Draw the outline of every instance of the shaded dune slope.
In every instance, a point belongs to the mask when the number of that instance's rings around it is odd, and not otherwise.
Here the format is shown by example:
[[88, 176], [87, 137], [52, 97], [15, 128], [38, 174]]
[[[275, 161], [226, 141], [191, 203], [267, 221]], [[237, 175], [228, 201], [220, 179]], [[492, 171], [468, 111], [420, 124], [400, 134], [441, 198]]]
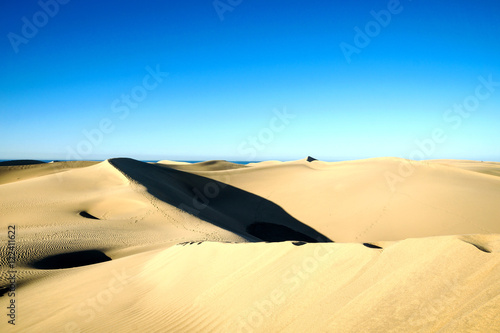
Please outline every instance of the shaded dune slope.
[[313, 242], [327, 242], [331, 240], [310, 227], [302, 223], [290, 215], [280, 207], [272, 202], [256, 195], [226, 184], [216, 180], [185, 172], [124, 158], [109, 159], [109, 163], [120, 171], [131, 180], [144, 186], [150, 194], [163, 201], [213, 224], [236, 233], [250, 240], [279, 241], [291, 240]]

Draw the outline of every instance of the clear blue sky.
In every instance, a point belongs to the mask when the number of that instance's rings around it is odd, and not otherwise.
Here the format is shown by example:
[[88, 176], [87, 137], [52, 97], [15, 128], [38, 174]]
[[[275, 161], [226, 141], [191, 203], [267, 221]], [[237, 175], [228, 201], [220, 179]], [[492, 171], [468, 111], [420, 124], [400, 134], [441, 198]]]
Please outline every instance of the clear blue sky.
[[[298, 159], [310, 155], [323, 160], [338, 160], [385, 156], [500, 160], [500, 83], [500, 7], [499, 0], [445, 2], [426, 0], [357, 1], [229, 0], [138, 1], [52, 0], [31, 1], [3, 0], [0, 5], [0, 159], [101, 159], [122, 156], [151, 160], [160, 159], [198, 160], [213, 159], [243, 160]], [[443, 132], [433, 139], [435, 129]]]

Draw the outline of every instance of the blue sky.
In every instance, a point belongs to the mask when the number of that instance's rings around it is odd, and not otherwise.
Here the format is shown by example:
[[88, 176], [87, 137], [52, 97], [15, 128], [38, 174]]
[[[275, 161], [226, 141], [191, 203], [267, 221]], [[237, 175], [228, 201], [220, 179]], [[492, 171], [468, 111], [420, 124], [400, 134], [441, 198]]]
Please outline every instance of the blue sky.
[[[124, 156], [147, 160], [166, 159], [189, 160], [222, 159], [235, 160], [298, 159], [310, 155], [323, 160], [339, 160], [386, 156], [434, 158], [459, 158], [500, 161], [500, 3], [496, 1], [454, 1], [452, 5], [429, 0], [351, 1], [186, 0], [182, 1], [96, 1], [60, 0], [22, 1], [4, 0], [0, 6], [0, 159], [101, 159]], [[439, 141], [432, 133], [440, 131]]]

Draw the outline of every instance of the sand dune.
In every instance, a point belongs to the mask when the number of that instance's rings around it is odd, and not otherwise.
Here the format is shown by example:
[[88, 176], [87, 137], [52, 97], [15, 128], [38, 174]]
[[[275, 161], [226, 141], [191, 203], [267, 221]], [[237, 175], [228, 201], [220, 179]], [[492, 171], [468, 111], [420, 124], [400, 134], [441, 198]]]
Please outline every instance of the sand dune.
[[[486, 253], [454, 236], [398, 241], [380, 250], [357, 244], [306, 244], [298, 247], [289, 242], [281, 243], [226, 244], [205, 242], [200, 244], [180, 245], [85, 267], [63, 270], [37, 283], [25, 286], [19, 296], [20, 314], [24, 326], [31, 332], [45, 332], [48, 327], [87, 332], [120, 331], [207, 332], [299, 332], [307, 331], [346, 332], [427, 332], [440, 330], [446, 332], [493, 332], [500, 317], [500, 267], [499, 263], [500, 237], [496, 234], [494, 252]], [[43, 306], [48, 298], [52, 306]]]
[[59, 173], [70, 169], [84, 167], [100, 163], [98, 162], [84, 161], [72, 162], [68, 162], [46, 163], [37, 161], [33, 161], [28, 164], [18, 164], [21, 163], [25, 163], [25, 161], [17, 161], [13, 162], [4, 162], [0, 163], [0, 184], [8, 183], [26, 179], [39, 177], [45, 175]]
[[431, 160], [430, 163], [436, 163], [448, 166], [481, 173], [488, 174], [486, 175], [500, 176], [500, 162], [483, 162], [463, 160]]
[[[234, 232], [250, 240], [278, 241], [291, 240], [305, 240], [310, 242], [330, 240], [307, 226], [299, 222], [274, 203], [263, 198], [244, 191], [222, 182], [169, 168], [164, 168], [130, 159], [114, 159], [109, 162], [130, 179], [146, 187], [147, 191], [157, 198], [213, 224]], [[204, 163], [199, 166], [211, 170], [215, 163]], [[221, 169], [215, 166], [216, 171]]]
[[0, 320], [0, 331], [31, 332], [153, 332], [464, 332], [500, 332], [500, 163], [440, 160], [418, 162], [389, 158], [330, 163], [309, 159], [290, 162], [274, 161], [243, 165], [222, 161], [187, 163], [164, 161], [149, 163], [121, 158], [98, 162], [12, 163], [0, 166], [0, 222], [5, 232], [0, 235], [0, 294], [0, 305], [6, 312], [10, 301], [8, 264], [7, 227], [16, 224], [16, 326]]
[[222, 160], [215, 160], [211, 161], [208, 161], [196, 163], [177, 162], [167, 161], [160, 161], [157, 163], [166, 166], [173, 169], [176, 169], [190, 172], [191, 171], [213, 171], [228, 170], [244, 168], [248, 167], [245, 165], [230, 162]]
[[[490, 163], [489, 174], [465, 171], [461, 168], [442, 165], [437, 163], [408, 161], [392, 158], [380, 158], [365, 160], [329, 163], [319, 161], [309, 162], [305, 160], [270, 165], [257, 168], [247, 168], [224, 172], [200, 171], [191, 171], [203, 176], [222, 181], [265, 198], [279, 205], [294, 217], [335, 241], [346, 242], [357, 242], [383, 240], [397, 240], [412, 237], [422, 237], [442, 235], [485, 233], [500, 233], [500, 210], [497, 205], [500, 200], [500, 178], [490, 174], [500, 171], [500, 163]], [[402, 166], [413, 168], [413, 173], [406, 177], [400, 175], [399, 170]], [[399, 178], [392, 188], [387, 180], [386, 175], [393, 175]], [[487, 168], [480, 162], [475, 162], [478, 167]]]

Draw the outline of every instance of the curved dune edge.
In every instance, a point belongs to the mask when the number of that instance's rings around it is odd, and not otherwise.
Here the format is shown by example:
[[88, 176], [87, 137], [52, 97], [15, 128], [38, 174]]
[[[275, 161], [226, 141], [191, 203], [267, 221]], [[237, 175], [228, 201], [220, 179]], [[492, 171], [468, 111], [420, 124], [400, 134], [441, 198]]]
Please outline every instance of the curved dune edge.
[[[230, 244], [208, 242], [178, 245], [167, 249], [152, 251], [89, 266], [67, 269], [50, 278], [23, 287], [18, 299], [23, 316], [22, 328], [34, 332], [45, 332], [49, 326], [75, 331], [96, 332], [105, 330], [115, 332], [135, 332], [139, 326], [145, 331], [186, 332], [288, 332], [321, 331], [335, 332], [468, 331], [493, 332], [500, 312], [500, 235], [486, 235], [490, 244], [496, 244], [490, 253], [486, 253], [455, 236], [433, 237], [392, 242], [382, 249], [375, 249], [352, 243], [330, 243], [295, 245], [290, 242]], [[51, 306], [40, 307], [39, 303], [51, 299]], [[0, 298], [1, 307], [6, 304], [4, 298]], [[481, 235], [471, 236], [481, 240]]]

